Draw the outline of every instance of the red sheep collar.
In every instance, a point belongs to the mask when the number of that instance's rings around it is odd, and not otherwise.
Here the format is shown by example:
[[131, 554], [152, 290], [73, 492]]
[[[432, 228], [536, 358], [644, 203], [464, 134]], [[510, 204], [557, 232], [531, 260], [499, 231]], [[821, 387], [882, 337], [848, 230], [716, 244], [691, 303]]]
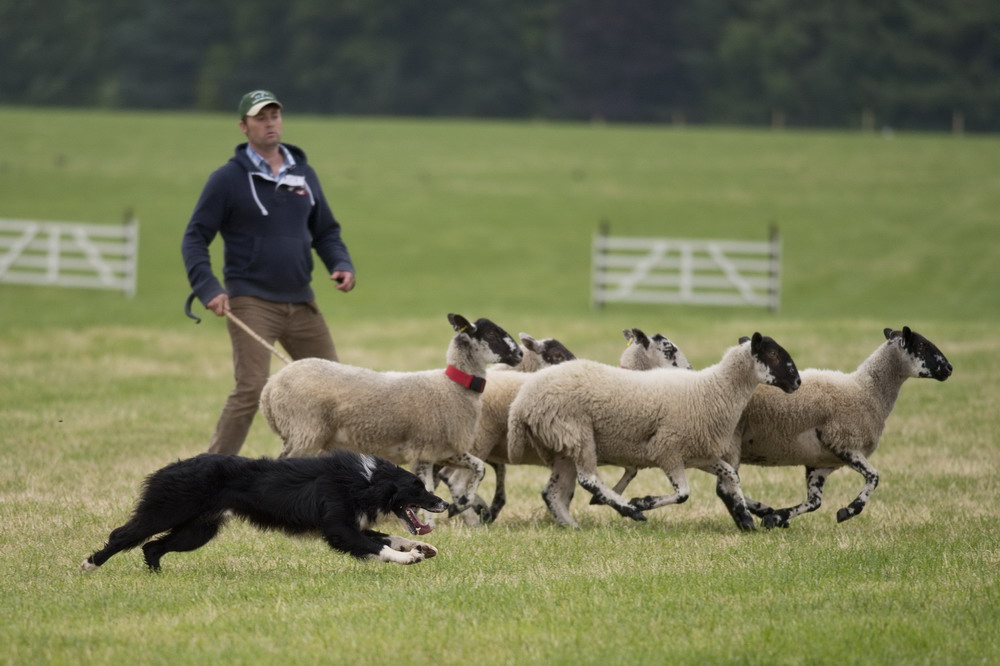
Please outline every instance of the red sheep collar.
[[451, 365], [448, 365], [445, 371], [446, 376], [453, 381], [464, 387], [480, 393], [484, 392], [486, 384], [486, 379], [466, 373]]

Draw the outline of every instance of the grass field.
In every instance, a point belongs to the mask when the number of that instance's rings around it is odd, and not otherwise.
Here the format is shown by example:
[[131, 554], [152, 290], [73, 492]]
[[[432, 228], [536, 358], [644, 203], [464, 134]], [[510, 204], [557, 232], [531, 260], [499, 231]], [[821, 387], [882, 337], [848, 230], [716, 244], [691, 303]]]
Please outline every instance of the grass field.
[[[143, 476], [167, 462], [203, 451], [230, 384], [229, 347], [221, 322], [213, 317], [194, 327], [180, 312], [187, 288], [179, 253], [180, 236], [206, 175], [227, 157], [240, 137], [230, 116], [0, 110], [6, 132], [0, 157], [0, 217], [116, 223], [132, 207], [141, 223], [139, 296], [93, 291], [0, 285], [0, 578], [0, 664], [518, 663], [989, 664], [1000, 660], [997, 405], [1000, 400], [1000, 224], [1000, 142], [996, 137], [760, 131], [602, 125], [286, 117], [286, 141], [304, 146], [322, 179], [358, 265], [359, 288], [345, 297], [317, 279], [317, 290], [344, 361], [374, 368], [408, 370], [441, 366], [449, 334], [446, 312], [491, 317], [510, 331], [559, 337], [578, 355], [614, 363], [622, 349], [622, 327], [669, 334], [698, 368], [712, 363], [740, 336], [759, 330], [780, 340], [801, 367], [855, 368], [882, 340], [881, 328], [909, 325], [938, 344], [956, 367], [947, 383], [913, 379], [905, 385], [874, 460], [882, 483], [863, 515], [838, 526], [834, 514], [860, 491], [860, 477], [844, 470], [831, 477], [823, 507], [780, 531], [738, 534], [704, 473], [693, 472], [690, 502], [650, 512], [647, 524], [631, 523], [579, 494], [572, 508], [583, 529], [559, 530], [541, 504], [542, 469], [516, 468], [509, 475], [509, 504], [497, 525], [477, 530], [443, 520], [429, 537], [442, 555], [412, 568], [352, 561], [315, 542], [257, 533], [238, 523], [197, 553], [168, 555], [160, 577], [144, 571], [139, 553], [121, 554], [91, 576], [76, 568], [128, 514]], [[602, 217], [621, 234], [763, 239], [771, 222], [781, 226], [785, 251], [782, 311], [634, 306], [589, 307], [589, 243]], [[747, 492], [775, 504], [795, 504], [804, 494], [802, 470], [743, 468]], [[276, 455], [276, 438], [258, 420], [243, 452], [249, 455]], [[641, 473], [630, 493], [662, 492], [666, 479], [650, 470]]]

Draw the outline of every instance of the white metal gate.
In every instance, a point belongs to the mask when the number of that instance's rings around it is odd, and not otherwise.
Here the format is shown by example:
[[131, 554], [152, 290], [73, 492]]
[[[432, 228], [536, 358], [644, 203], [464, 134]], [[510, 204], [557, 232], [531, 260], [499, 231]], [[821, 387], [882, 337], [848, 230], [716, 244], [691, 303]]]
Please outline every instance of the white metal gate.
[[667, 303], [736, 306], [763, 306], [777, 312], [780, 300], [780, 236], [772, 227], [770, 240], [761, 242], [722, 240], [622, 237], [608, 236], [605, 228], [594, 237], [592, 258], [592, 301], [597, 308], [608, 302]]
[[136, 282], [138, 239], [138, 221], [130, 216], [122, 225], [105, 225], [70, 222], [52, 222], [0, 219], [0, 283], [111, 289], [120, 290], [130, 297], [135, 295]]

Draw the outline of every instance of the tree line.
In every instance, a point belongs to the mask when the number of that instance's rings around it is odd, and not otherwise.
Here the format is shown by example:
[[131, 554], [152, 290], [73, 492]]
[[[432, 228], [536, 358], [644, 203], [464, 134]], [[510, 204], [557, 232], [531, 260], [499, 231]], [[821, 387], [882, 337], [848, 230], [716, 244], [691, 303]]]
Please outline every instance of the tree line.
[[241, 93], [259, 87], [272, 89], [299, 113], [517, 118], [602, 119], [609, 121], [928, 129], [1000, 130], [1000, 4], [994, 0], [818, 0], [299, 0], [278, 3], [261, 0], [51, 0], [47, 2], [0, 1], [0, 104], [142, 109], [233, 110]]

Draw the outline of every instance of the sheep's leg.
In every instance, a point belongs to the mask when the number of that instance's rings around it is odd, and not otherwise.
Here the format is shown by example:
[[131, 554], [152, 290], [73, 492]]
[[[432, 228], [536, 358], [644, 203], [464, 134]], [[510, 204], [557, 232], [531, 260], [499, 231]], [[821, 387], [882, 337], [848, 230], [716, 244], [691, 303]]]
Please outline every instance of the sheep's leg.
[[501, 463], [487, 462], [494, 469], [495, 477], [495, 488], [493, 500], [489, 508], [490, 522], [495, 521], [506, 502], [505, 482], [506, 466]]
[[755, 524], [742, 493], [739, 476], [736, 470], [723, 460], [718, 460], [704, 470], [717, 476], [716, 494], [722, 501], [739, 529], [746, 531], [751, 531], [755, 529]]
[[[439, 467], [435, 465], [435, 486], [438, 481], [443, 481], [447, 487], [453, 499], [464, 494], [473, 473], [470, 470], [448, 466]], [[474, 497], [472, 506], [461, 512], [461, 518], [467, 525], [474, 526], [480, 524], [479, 516], [487, 506], [485, 501], [477, 493]], [[449, 508], [449, 518], [459, 514], [452, 503]]]
[[[774, 508], [764, 503], [750, 497], [744, 493], [744, 500], [750, 513], [762, 519], [776, 512]], [[740, 464], [736, 463], [730, 463], [735, 471], [738, 473]], [[737, 448], [739, 445], [738, 437], [735, 441]]]
[[425, 488], [430, 492], [434, 492], [437, 484], [435, 478], [433, 465], [429, 463], [418, 462], [414, 466], [413, 473], [424, 482]]
[[586, 447], [582, 447], [582, 457], [576, 461], [577, 479], [582, 486], [600, 500], [600, 503], [607, 504], [624, 516], [637, 521], [643, 521], [647, 519], [639, 509], [629, 503], [626, 499], [606, 485], [597, 473], [597, 467], [596, 452]]
[[838, 457], [846, 463], [849, 467], [863, 476], [865, 480], [865, 484], [861, 492], [848, 506], [837, 511], [837, 523], [843, 522], [862, 512], [879, 482], [879, 475], [861, 452], [847, 451], [836, 453]]
[[[622, 476], [612, 489], [617, 493], [621, 495], [633, 479], [634, 479], [638, 472], [638, 468], [625, 467]], [[589, 500], [591, 505], [601, 504], [596, 495]]]
[[823, 439], [823, 433], [817, 429], [816, 437], [823, 446], [852, 469], [864, 477], [865, 483], [860, 493], [848, 506], [841, 509], [837, 512], [837, 522], [843, 522], [862, 512], [879, 482], [879, 476], [876, 470], [871, 465], [863, 454], [858, 451], [847, 449], [841, 446], [832, 445]]
[[576, 465], [569, 457], [559, 457], [552, 462], [550, 478], [542, 492], [543, 499], [548, 509], [559, 525], [576, 528], [579, 526], [572, 516], [569, 509], [576, 483]]
[[434, 482], [434, 488], [435, 492], [439, 482], [444, 482], [451, 492], [452, 484], [452, 477], [455, 470], [452, 468], [444, 466], [436, 466], [432, 466]]
[[775, 511], [773, 507], [754, 499], [744, 493], [744, 498], [746, 502], [748, 510], [755, 516], [762, 518], [772, 515]]
[[827, 477], [837, 468], [818, 468], [806, 467], [807, 501], [793, 507], [774, 510], [769, 514], [764, 516], [761, 524], [768, 529], [776, 527], [787, 528], [791, 519], [803, 514], [814, 511], [820, 507], [822, 500], [824, 487]]
[[[413, 466], [413, 473], [423, 482], [425, 487], [428, 491], [433, 493], [437, 484], [434, 471], [434, 465], [430, 463], [418, 462]], [[435, 514], [425, 511], [421, 511], [423, 518], [423, 522], [431, 527], [435, 527]]]
[[672, 504], [680, 504], [686, 501], [690, 494], [689, 486], [684, 467], [681, 465], [673, 469], [663, 469], [674, 490], [674, 494], [659, 496], [648, 496], [640, 498], [634, 498], [630, 501], [631, 505], [643, 510], [653, 509]]
[[[467, 453], [463, 453], [442, 461], [443, 464], [459, 467], [471, 470], [472, 476], [465, 488], [460, 491], [454, 498], [454, 513], [459, 513], [474, 506], [474, 499], [479, 486], [485, 474], [485, 465], [482, 460]], [[489, 508], [484, 505], [475, 507], [480, 517], [483, 522], [490, 522]]]

